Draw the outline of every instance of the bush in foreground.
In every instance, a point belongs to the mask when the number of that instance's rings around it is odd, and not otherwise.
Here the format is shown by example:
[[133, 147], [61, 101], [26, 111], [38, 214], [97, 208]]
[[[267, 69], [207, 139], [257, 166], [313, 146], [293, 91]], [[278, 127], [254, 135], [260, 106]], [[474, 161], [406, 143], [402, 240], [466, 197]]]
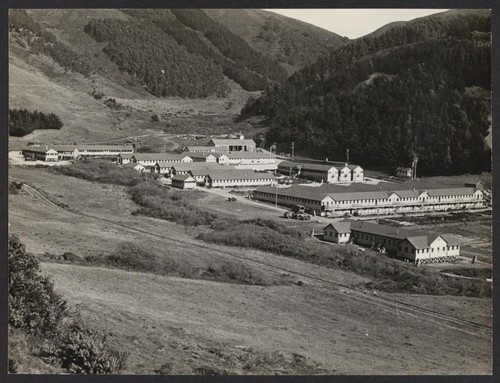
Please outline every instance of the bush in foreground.
[[38, 260], [31, 254], [27, 253], [24, 244], [21, 243], [17, 236], [10, 236], [9, 241], [9, 298], [8, 302], [9, 314], [9, 324], [15, 328], [19, 328], [31, 334], [52, 335], [56, 333], [61, 320], [66, 313], [67, 307], [66, 301], [58, 294], [54, 290], [52, 282], [46, 277], [40, 275], [40, 266]]
[[77, 374], [116, 374], [121, 370], [124, 364], [125, 354], [110, 349], [106, 342], [106, 335], [99, 331], [86, 326], [80, 321], [74, 321], [66, 330], [61, 337], [58, 343], [57, 355], [61, 361], [62, 367], [67, 369], [70, 373]]
[[[93, 374], [111, 374], [119, 372], [123, 365], [125, 356], [109, 348], [107, 344], [105, 335], [96, 330], [85, 326], [79, 321], [75, 321], [68, 316], [67, 303], [60, 295], [55, 292], [52, 282], [46, 277], [41, 275], [39, 261], [31, 254], [27, 253], [25, 247], [16, 236], [12, 235], [9, 239], [9, 327], [24, 334], [37, 342], [48, 342], [50, 350], [44, 352], [45, 359], [52, 364], [59, 364], [71, 373], [80, 374], [84, 373]], [[17, 361], [11, 352], [9, 362], [10, 372], [17, 372]], [[25, 350], [24, 354], [18, 349], [16, 355], [23, 355], [32, 366], [37, 363], [30, 361], [29, 350]], [[15, 332], [9, 331], [10, 337]], [[69, 321], [69, 325], [64, 324]]]

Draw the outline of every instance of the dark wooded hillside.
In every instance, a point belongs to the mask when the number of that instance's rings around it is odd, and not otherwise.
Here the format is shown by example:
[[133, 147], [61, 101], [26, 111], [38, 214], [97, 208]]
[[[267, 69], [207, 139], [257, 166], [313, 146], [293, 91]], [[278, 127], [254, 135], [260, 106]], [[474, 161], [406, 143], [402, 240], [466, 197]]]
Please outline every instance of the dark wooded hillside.
[[409, 164], [414, 155], [418, 155], [420, 172], [446, 174], [490, 170], [490, 149], [484, 141], [490, 127], [491, 49], [489, 39], [491, 28], [489, 11], [477, 13], [430, 17], [390, 29], [379, 36], [362, 38], [333, 51], [316, 62], [293, 75], [286, 83], [268, 88], [263, 96], [243, 109], [242, 116], [263, 114], [269, 117], [268, 142], [277, 141], [285, 147], [294, 140], [298, 152], [343, 161], [346, 148], [350, 149], [351, 159], [362, 164], [400, 166]]

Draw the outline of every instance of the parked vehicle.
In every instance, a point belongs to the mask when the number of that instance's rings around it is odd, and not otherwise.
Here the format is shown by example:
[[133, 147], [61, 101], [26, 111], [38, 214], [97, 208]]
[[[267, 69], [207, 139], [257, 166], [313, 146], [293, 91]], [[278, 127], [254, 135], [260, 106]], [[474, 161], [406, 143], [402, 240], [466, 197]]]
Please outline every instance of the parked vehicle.
[[311, 216], [310, 215], [305, 213], [305, 207], [300, 205], [297, 205], [292, 208], [292, 211], [288, 211], [284, 213], [284, 218], [291, 219], [306, 220], [310, 220]]

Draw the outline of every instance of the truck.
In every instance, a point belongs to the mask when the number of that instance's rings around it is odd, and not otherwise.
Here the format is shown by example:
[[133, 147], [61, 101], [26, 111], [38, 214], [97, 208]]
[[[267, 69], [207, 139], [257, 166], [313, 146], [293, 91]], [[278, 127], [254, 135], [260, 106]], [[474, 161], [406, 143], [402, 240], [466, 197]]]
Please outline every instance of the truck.
[[289, 218], [301, 220], [310, 220], [311, 216], [305, 212], [305, 207], [301, 205], [296, 205], [291, 209], [293, 210], [285, 212], [284, 216], [285, 218]]

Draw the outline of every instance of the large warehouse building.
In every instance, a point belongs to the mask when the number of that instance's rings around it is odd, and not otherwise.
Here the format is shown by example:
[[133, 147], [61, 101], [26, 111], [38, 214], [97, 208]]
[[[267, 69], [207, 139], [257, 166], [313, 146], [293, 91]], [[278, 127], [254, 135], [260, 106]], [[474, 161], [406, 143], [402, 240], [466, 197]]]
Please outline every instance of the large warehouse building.
[[331, 185], [326, 184], [319, 187], [296, 185], [286, 188], [265, 186], [257, 188], [253, 193], [253, 199], [274, 203], [276, 201], [280, 204], [286, 206], [302, 205], [318, 214], [328, 213], [333, 216], [393, 214], [417, 212], [453, 210], [480, 208], [485, 206], [484, 192], [477, 187], [447, 187], [428, 189], [371, 190], [338, 192], [329, 190]]

